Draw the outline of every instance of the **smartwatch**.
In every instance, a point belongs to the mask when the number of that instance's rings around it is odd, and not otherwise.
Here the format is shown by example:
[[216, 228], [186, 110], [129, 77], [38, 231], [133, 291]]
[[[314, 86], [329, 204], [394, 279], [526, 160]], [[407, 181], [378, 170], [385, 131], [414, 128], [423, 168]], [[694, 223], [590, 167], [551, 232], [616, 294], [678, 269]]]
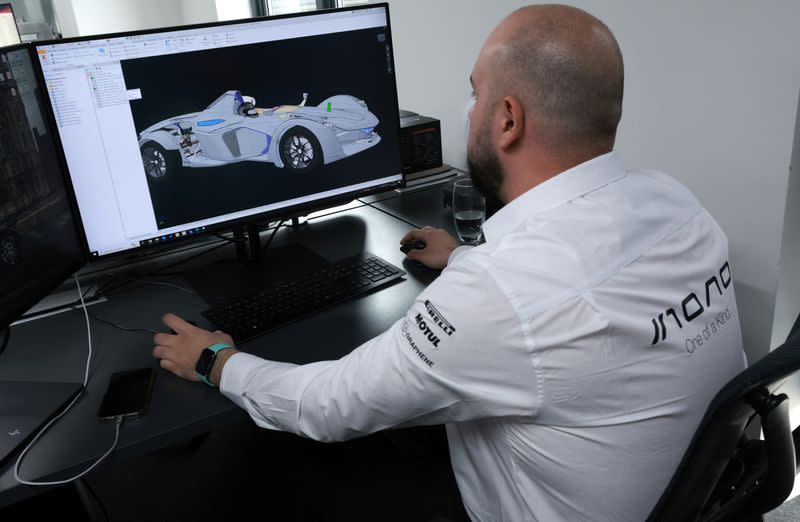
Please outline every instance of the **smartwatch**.
[[202, 352], [195, 366], [195, 370], [199, 377], [209, 386], [216, 387], [208, 378], [214, 366], [219, 351], [228, 348], [234, 348], [231, 345], [223, 343], [218, 343], [205, 348]]

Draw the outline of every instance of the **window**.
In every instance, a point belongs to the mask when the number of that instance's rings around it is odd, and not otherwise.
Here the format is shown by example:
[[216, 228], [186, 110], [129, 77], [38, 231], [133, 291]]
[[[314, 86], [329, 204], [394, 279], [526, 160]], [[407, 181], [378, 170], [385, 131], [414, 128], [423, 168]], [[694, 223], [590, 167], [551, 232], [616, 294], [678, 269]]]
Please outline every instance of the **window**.
[[305, 12], [320, 9], [339, 7], [345, 7], [357, 5], [367, 4], [369, 0], [255, 0], [253, 8], [254, 13], [276, 15], [299, 12]]
[[317, 0], [267, 0], [269, 14], [276, 15], [297, 12], [303, 12], [316, 10], [318, 8], [317, 4]]

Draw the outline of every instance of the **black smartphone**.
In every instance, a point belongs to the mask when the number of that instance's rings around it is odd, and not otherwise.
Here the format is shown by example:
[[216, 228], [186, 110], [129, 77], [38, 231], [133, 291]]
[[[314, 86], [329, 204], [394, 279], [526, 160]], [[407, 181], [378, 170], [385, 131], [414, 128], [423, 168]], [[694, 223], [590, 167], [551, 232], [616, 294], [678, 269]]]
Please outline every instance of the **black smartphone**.
[[98, 415], [101, 420], [110, 420], [119, 417], [140, 417], [146, 413], [155, 379], [156, 373], [153, 368], [138, 369], [114, 373], [111, 377], [109, 385], [102, 402]]

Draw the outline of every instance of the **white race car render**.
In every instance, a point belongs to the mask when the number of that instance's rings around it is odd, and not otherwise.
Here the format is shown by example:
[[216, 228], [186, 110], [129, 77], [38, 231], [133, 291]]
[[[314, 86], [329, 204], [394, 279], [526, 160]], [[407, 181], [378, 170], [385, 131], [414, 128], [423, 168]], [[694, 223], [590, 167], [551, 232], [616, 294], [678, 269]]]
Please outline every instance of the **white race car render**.
[[148, 127], [139, 134], [139, 144], [145, 171], [148, 177], [155, 180], [168, 176], [178, 167], [213, 167], [244, 161], [267, 162], [296, 173], [310, 172], [318, 167], [361, 152], [377, 144], [381, 138], [374, 130], [380, 120], [368, 110], [365, 102], [349, 95], [338, 95], [328, 98], [316, 107], [306, 107], [308, 94], [304, 93], [300, 105], [285, 105], [267, 109], [256, 108], [254, 99], [234, 90], [226, 92], [201, 112], [182, 115], [167, 119]]

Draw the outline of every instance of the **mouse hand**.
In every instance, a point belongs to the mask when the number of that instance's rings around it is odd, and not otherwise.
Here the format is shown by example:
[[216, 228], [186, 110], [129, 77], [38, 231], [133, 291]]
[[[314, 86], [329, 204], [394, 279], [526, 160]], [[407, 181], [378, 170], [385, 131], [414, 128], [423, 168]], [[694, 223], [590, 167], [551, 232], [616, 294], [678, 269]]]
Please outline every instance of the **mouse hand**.
[[431, 227], [425, 227], [418, 230], [413, 230], [408, 233], [401, 239], [400, 244], [405, 245], [415, 240], [425, 242], [425, 247], [421, 249], [411, 249], [406, 255], [407, 259], [418, 261], [430, 268], [437, 269], [443, 269], [447, 264], [450, 255], [453, 251], [459, 245], [458, 241], [445, 231], [441, 229], [435, 229]]
[[228, 335], [220, 331], [213, 332], [197, 327], [174, 314], [168, 313], [163, 316], [163, 323], [176, 334], [159, 333], [155, 335], [153, 355], [160, 360], [161, 367], [184, 379], [195, 381], [200, 381], [199, 377], [195, 371], [195, 366], [203, 350], [207, 347], [218, 343], [222, 343], [234, 346], [232, 338]]

